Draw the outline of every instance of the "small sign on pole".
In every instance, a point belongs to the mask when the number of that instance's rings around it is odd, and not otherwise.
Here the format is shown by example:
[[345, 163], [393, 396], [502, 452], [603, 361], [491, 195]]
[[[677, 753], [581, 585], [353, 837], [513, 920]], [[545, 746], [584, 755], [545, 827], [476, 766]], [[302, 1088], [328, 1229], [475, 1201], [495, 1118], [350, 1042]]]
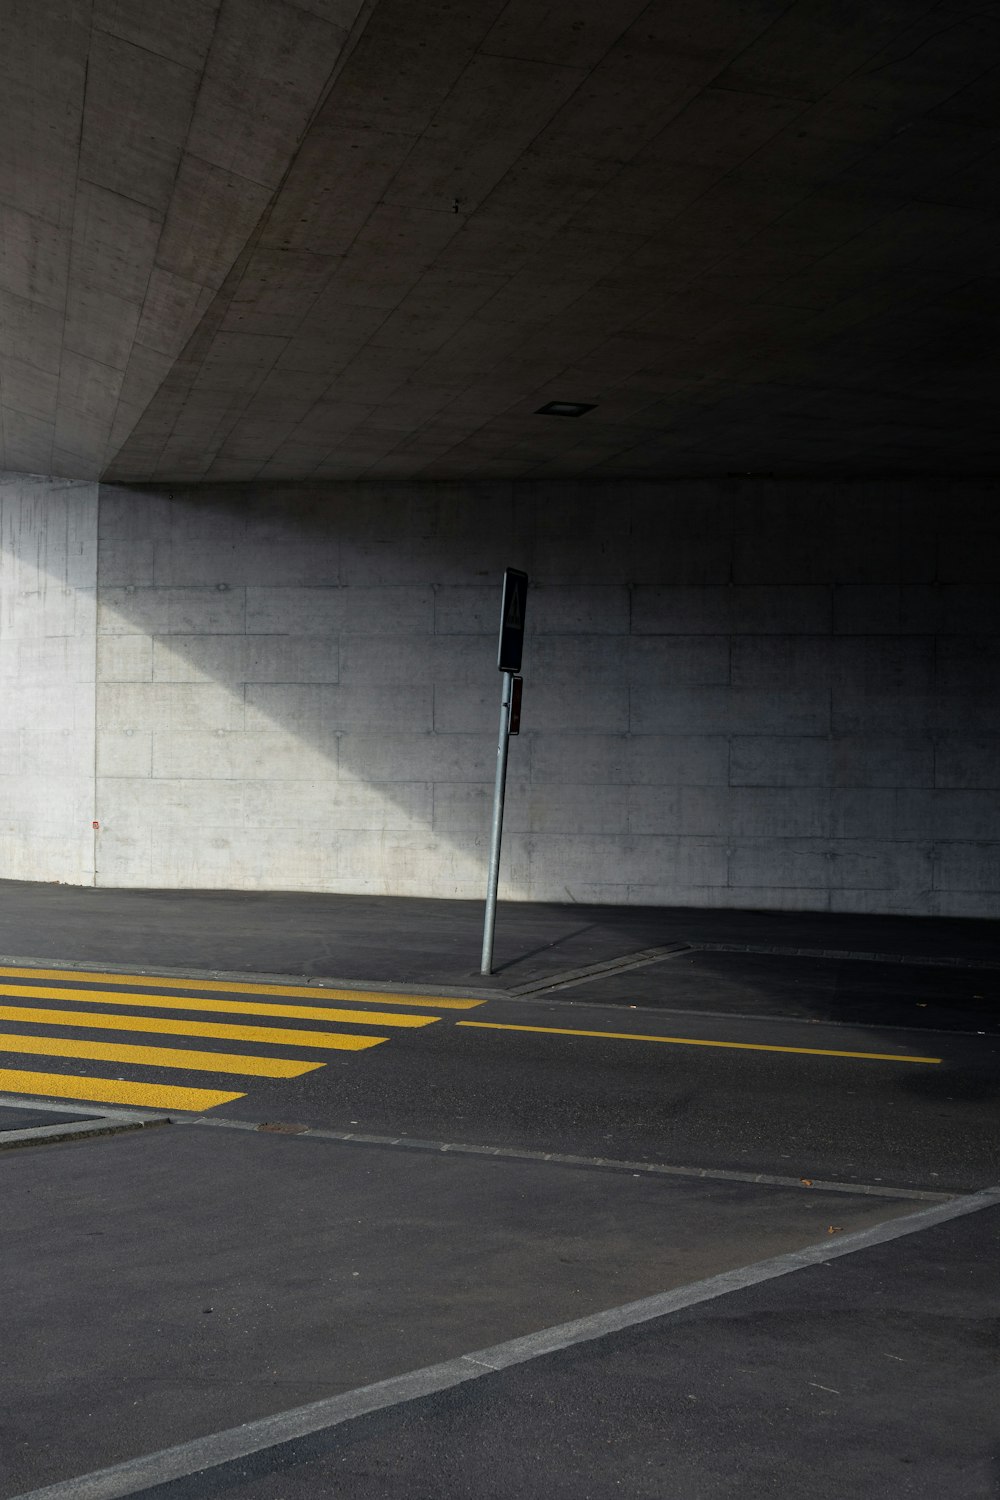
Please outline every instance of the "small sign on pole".
[[498, 655], [498, 667], [500, 671], [519, 672], [522, 659], [525, 615], [528, 580], [527, 574], [519, 570], [507, 568], [504, 575]]
[[520, 726], [523, 678], [519, 675], [515, 675], [512, 679], [512, 688], [509, 729], [510, 736], [519, 735]]
[[519, 734], [522, 678], [514, 675], [520, 671], [523, 649], [524, 625], [528, 580], [527, 573], [514, 569], [506, 569], [503, 582], [498, 659], [498, 668], [503, 673], [496, 774], [491, 835], [490, 861], [482, 953], [481, 972], [487, 975], [492, 972], [492, 965], [504, 799], [509, 739], [512, 734]]

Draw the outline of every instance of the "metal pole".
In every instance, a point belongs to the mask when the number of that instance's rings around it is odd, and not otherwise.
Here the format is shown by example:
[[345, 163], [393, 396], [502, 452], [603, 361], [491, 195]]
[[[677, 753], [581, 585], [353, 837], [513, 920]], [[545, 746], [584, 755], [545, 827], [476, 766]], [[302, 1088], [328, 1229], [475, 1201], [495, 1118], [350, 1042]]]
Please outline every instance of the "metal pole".
[[506, 670], [503, 674], [491, 840], [489, 878], [484, 927], [481, 974], [491, 975], [492, 966], [504, 800], [509, 741], [509, 731], [513, 673]]

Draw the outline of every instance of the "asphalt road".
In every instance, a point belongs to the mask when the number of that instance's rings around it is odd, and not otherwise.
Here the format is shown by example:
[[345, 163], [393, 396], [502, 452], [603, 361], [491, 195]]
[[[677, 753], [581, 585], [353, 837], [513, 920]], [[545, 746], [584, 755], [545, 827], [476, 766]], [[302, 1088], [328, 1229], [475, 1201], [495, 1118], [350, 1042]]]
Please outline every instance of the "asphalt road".
[[[960, 1191], [992, 1184], [1000, 1178], [996, 1101], [1000, 1085], [1000, 1042], [985, 1038], [725, 1020], [678, 1027], [645, 1015], [624, 1025], [622, 1015], [597, 1007], [488, 1003], [473, 1021], [451, 1021], [404, 1035], [378, 1051], [329, 1063], [324, 1069], [283, 1086], [267, 1082], [220, 1109], [220, 1115], [285, 1120], [374, 1133], [774, 1174]], [[940, 1062], [885, 1061], [885, 1057], [940, 1057]], [[816, 1049], [765, 1052], [757, 1048]]]
[[[112, 961], [125, 965], [338, 977], [384, 985], [478, 984], [483, 922], [483, 902], [306, 893], [239, 892], [211, 890], [125, 890], [0, 881], [0, 953], [100, 966]], [[947, 964], [992, 966], [994, 980], [1000, 972], [1000, 948], [995, 920], [917, 918], [885, 915], [501, 902], [498, 910], [493, 987], [504, 988], [657, 945], [718, 943], [797, 952], [874, 953], [918, 961], [922, 955]]]
[[463, 1002], [447, 997], [331, 993], [203, 981], [123, 976], [86, 980], [79, 974], [0, 974], [0, 1093], [112, 1103], [363, 1133], [780, 1175], [953, 1191], [987, 1186], [1000, 1179], [995, 1107], [1000, 1081], [1000, 1037], [967, 1029], [970, 1017], [958, 1011], [956, 1029], [898, 1026], [899, 996], [892, 996], [885, 1023], [869, 1000], [865, 1022], [842, 1023], [767, 1015], [676, 1011], [649, 1002], [657, 980], [646, 970], [633, 1009], [622, 993], [601, 1004], [571, 990], [549, 999]]
[[[36, 1149], [0, 1150], [8, 1355], [0, 1396], [0, 1494], [8, 1496], [260, 1420], [539, 1330], [814, 1245], [880, 1230], [940, 1195], [993, 1187], [1000, 1179], [996, 1102], [1000, 1077], [994, 970], [779, 955], [692, 954], [532, 997], [362, 991], [262, 978], [0, 966], [0, 1148], [39, 1128]], [[741, 1291], [702, 1312], [551, 1359], [343, 1427], [286, 1451], [278, 1439], [249, 1464], [193, 1463], [170, 1496], [341, 1494], [797, 1494], [811, 1473], [795, 1436], [800, 1426], [833, 1479], [809, 1492], [838, 1493], [978, 1496], [991, 1462], [983, 1426], [995, 1277], [982, 1265], [992, 1224], [946, 1233], [941, 1254], [884, 1250], [858, 1255], [859, 1275], [818, 1267], [813, 1288], [788, 1275], [774, 1292]], [[111, 1107], [169, 1116], [177, 1125], [55, 1145], [52, 1132]], [[876, 1334], [901, 1370], [864, 1362]], [[880, 1429], [902, 1450], [878, 1451]]]
[[441, 1496], [496, 1500], [607, 1500], [623, 1494], [634, 1500], [841, 1500], [846, 1494], [873, 1500], [993, 1500], [1000, 1480], [996, 1432], [995, 1266], [1000, 1245], [1000, 1210], [994, 1210], [679, 1312], [670, 1318], [548, 1356], [443, 1392], [161, 1487], [155, 1500], [289, 1500], [438, 1500]]

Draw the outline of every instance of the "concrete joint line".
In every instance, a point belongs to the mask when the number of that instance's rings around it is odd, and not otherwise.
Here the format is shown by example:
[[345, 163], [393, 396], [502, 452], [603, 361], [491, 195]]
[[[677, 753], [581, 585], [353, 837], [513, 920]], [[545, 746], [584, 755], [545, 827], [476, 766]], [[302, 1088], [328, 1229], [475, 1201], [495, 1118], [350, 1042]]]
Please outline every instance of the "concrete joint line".
[[[326, 1141], [343, 1144], [465, 1155], [616, 1172], [712, 1181], [733, 1181], [756, 1185], [914, 1201], [952, 1202], [957, 1194], [934, 1190], [853, 1183], [796, 1177], [620, 1159], [590, 1158], [567, 1154], [462, 1142], [450, 1142], [352, 1132], [342, 1132], [322, 1127], [307, 1127], [287, 1134], [296, 1138]], [[207, 1115], [174, 1116], [103, 1108], [94, 1112], [94, 1123], [104, 1128], [95, 1131], [89, 1122], [81, 1122], [81, 1131], [111, 1133], [106, 1124], [121, 1122], [129, 1128], [158, 1123], [260, 1133], [262, 1122]], [[80, 1110], [71, 1105], [18, 1096], [0, 1095], [0, 1108], [42, 1108], [56, 1112], [79, 1114]], [[69, 1133], [70, 1127], [38, 1127], [37, 1135], [54, 1131]]]
[[[88, 1116], [88, 1121], [120, 1121], [129, 1123], [156, 1122], [170, 1123], [172, 1117], [163, 1113], [96, 1105], [82, 1100], [80, 1104], [51, 1100], [43, 1096], [0, 1094], [0, 1109], [27, 1109], [43, 1111], [47, 1113], [61, 1113]], [[0, 1129], [2, 1129], [2, 1117], [0, 1117]]]
[[171, 1123], [168, 1118], [125, 1121], [99, 1121], [31, 1128], [0, 1134], [0, 1151], [7, 1151], [48, 1144], [114, 1136], [123, 1133], [129, 1133]]
[[[590, 1158], [569, 1154], [508, 1147], [338, 1131], [323, 1127], [306, 1127], [284, 1133], [293, 1138], [441, 1154], [468, 1155], [504, 1160], [642, 1175], [674, 1177], [707, 1181], [732, 1181], [755, 1185], [794, 1189], [798, 1191], [825, 1192], [916, 1202], [952, 1202], [958, 1197], [957, 1193], [915, 1188], [897, 1188], [874, 1184], [863, 1184], [722, 1169], [715, 1169], [622, 1159]], [[204, 1126], [220, 1129], [259, 1132], [264, 1129], [263, 1124], [226, 1117], [192, 1115], [174, 1118], [173, 1124]]]
[[15, 1496], [10, 1500], [117, 1500], [245, 1458], [291, 1441], [325, 1431], [363, 1416], [451, 1389], [463, 1383], [581, 1344], [659, 1319], [680, 1310], [921, 1231], [1000, 1204], [1000, 1186], [842, 1237], [837, 1243], [827, 1241], [522, 1337], [403, 1375], [87, 1474]]
[[519, 998], [575, 986], [597, 978], [613, 976], [657, 963], [685, 952], [693, 951], [691, 945], [684, 942], [637, 951], [617, 959], [605, 961], [572, 970], [565, 970], [545, 978], [510, 987], [502, 991], [503, 996]]

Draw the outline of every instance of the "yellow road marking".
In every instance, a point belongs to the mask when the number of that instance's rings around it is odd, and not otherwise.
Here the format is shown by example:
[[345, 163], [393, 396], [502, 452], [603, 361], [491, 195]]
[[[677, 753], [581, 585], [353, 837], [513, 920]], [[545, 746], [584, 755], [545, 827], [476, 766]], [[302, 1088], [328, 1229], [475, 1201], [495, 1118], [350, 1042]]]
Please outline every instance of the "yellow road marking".
[[243, 1097], [244, 1093], [146, 1084], [137, 1084], [116, 1080], [14, 1070], [0, 1070], [0, 1092], [75, 1099], [86, 1101], [162, 1109], [200, 1112]]
[[485, 1003], [480, 1000], [408, 995], [393, 993], [293, 985], [204, 980], [196, 977], [184, 978], [151, 974], [136, 975], [86, 971], [0, 966], [0, 974], [11, 978], [44, 979], [123, 985], [138, 982], [156, 987], [203, 991], [342, 1000], [441, 1009], [468, 1010]]
[[614, 1039], [680, 1045], [846, 1058], [929, 1064], [939, 1064], [943, 1059], [933, 1057], [797, 1047], [685, 1038], [659, 1035], [648, 1035], [471, 1021], [458, 1021], [457, 1026], [559, 1035]]
[[0, 984], [0, 995], [14, 996], [28, 1000], [39, 999], [126, 1006], [132, 1005], [210, 1013], [229, 1013], [324, 1021], [344, 1024], [375, 1025], [382, 1027], [417, 1028], [438, 1022], [440, 1017], [377, 1011], [296, 1006], [245, 1001], [210, 1000], [134, 993], [115, 993], [93, 990]]
[[[351, 1051], [365, 1050], [387, 1041], [385, 1037], [311, 1031], [184, 1021], [138, 1015], [107, 1015], [100, 1012], [66, 1011], [2, 1006], [0, 1010], [0, 1020], [31, 1024], [67, 1026], [78, 1029], [109, 1029], [256, 1042], [267, 1044]], [[4, 1034], [0, 1033], [0, 1051]]]
[[181, 1048], [147, 1047], [71, 1039], [13, 1035], [0, 1032], [0, 1052], [66, 1057], [219, 1073], [232, 1073], [263, 1077], [292, 1078], [323, 1067], [324, 1063], [283, 1058], [266, 1058], [220, 1052], [207, 1052]]

